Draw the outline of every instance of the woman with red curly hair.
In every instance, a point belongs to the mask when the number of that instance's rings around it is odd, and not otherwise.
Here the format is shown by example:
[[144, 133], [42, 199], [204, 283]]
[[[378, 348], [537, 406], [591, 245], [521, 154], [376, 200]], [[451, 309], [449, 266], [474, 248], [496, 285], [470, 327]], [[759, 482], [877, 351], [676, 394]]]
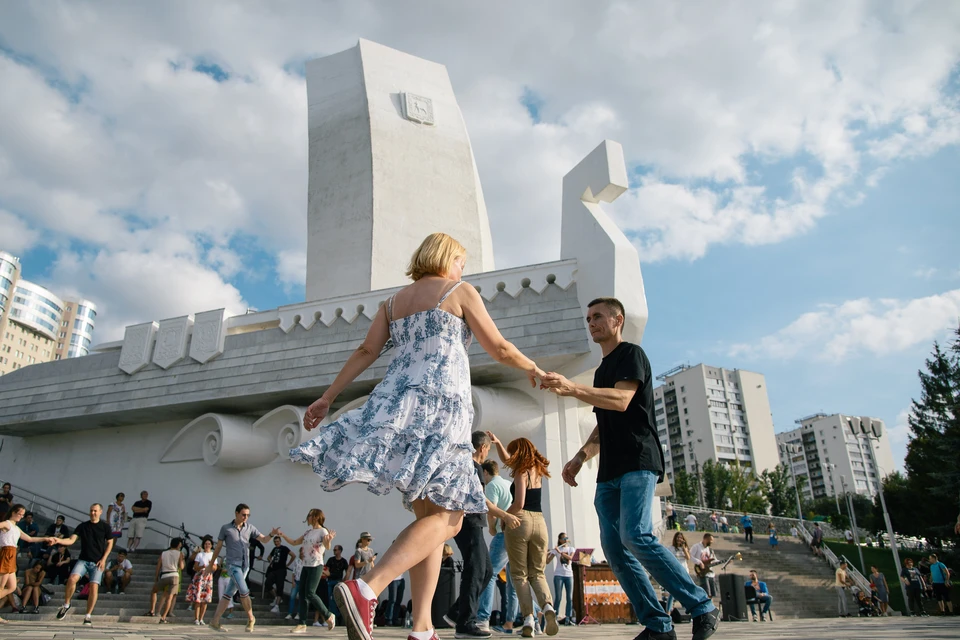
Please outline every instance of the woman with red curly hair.
[[544, 574], [549, 542], [546, 523], [542, 513], [541, 498], [543, 479], [551, 477], [548, 469], [549, 461], [540, 453], [532, 442], [525, 438], [514, 439], [505, 448], [495, 435], [488, 432], [492, 443], [497, 447], [498, 453], [505, 466], [511, 469], [513, 502], [507, 512], [516, 515], [520, 520], [520, 527], [513, 529], [505, 529], [504, 534], [512, 581], [515, 587], [523, 619], [522, 637], [531, 637], [534, 633], [535, 621], [531, 587], [544, 614], [546, 635], [556, 635], [559, 630], [550, 590]]

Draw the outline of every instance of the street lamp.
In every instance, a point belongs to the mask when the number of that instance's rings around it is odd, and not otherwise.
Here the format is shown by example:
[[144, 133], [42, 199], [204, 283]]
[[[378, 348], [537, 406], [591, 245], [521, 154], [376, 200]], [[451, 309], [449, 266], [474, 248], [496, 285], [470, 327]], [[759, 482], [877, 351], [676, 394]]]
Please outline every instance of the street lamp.
[[692, 441], [688, 443], [689, 451], [693, 459], [698, 492], [699, 504], [700, 508], [705, 506], [703, 494], [703, 490], [698, 462], [694, 449], [694, 444]]
[[788, 443], [783, 445], [782, 445], [787, 454], [787, 461], [791, 474], [795, 490], [798, 512], [798, 518], [802, 523], [802, 509], [799, 491], [793, 465], [793, 454], [802, 451], [802, 447]]
[[[901, 565], [896, 537], [885, 501], [882, 485], [883, 471], [876, 462], [876, 457], [873, 453], [873, 449], [871, 445], [871, 456], [878, 472], [878, 492], [880, 499], [886, 528], [889, 538], [897, 575], [901, 573]], [[875, 440], [879, 443], [882, 432], [882, 423], [868, 418], [850, 418], [847, 423], [853, 435], [857, 438], [865, 437], [870, 441]], [[905, 607], [908, 607], [909, 599], [904, 581], [898, 579], [900, 585]]]
[[861, 567], [861, 571], [863, 575], [867, 575], [867, 572], [863, 556], [862, 548], [860, 542], [853, 500], [853, 492], [847, 493], [844, 475], [840, 475], [841, 481], [843, 486], [845, 501], [848, 507], [848, 512], [850, 517], [854, 542], [857, 548]]
[[832, 487], [834, 494], [836, 506], [839, 516], [841, 513], [839, 503], [835, 473], [836, 467], [836, 463], [827, 463], [831, 470], [831, 481]]

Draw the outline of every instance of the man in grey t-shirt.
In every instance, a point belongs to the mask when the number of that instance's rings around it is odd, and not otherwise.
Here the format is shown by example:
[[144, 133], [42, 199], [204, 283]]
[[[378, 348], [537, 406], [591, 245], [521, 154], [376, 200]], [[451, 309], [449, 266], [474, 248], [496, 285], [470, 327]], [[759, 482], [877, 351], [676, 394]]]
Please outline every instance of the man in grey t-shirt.
[[240, 603], [249, 618], [245, 630], [252, 633], [256, 620], [253, 613], [245, 578], [250, 569], [249, 551], [250, 539], [256, 539], [264, 543], [279, 532], [274, 528], [269, 534], [263, 534], [254, 526], [248, 523], [251, 508], [242, 503], [236, 507], [234, 520], [222, 526], [218, 536], [218, 541], [211, 560], [203, 570], [210, 573], [216, 564], [221, 551], [225, 547], [225, 558], [223, 565], [230, 578], [229, 586], [223, 592], [210, 626], [213, 630], [220, 630], [220, 619], [235, 593], [239, 592]]

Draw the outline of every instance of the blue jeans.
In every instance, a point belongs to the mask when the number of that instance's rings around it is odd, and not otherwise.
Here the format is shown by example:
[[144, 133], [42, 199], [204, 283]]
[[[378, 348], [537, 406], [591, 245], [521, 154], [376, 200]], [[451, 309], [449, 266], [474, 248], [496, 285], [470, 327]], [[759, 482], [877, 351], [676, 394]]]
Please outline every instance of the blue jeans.
[[[769, 614], [770, 607], [772, 603], [772, 597], [767, 594], [758, 594], [757, 597], [758, 604], [761, 608], [761, 616]], [[756, 614], [755, 606], [752, 602], [749, 606], [752, 615]]]
[[553, 579], [554, 581], [554, 606], [559, 611], [561, 599], [561, 594], [564, 588], [566, 589], [566, 617], [572, 620], [573, 612], [572, 592], [573, 590], [573, 576], [559, 576], [555, 575]]
[[[500, 532], [493, 537], [490, 546], [490, 556], [493, 569], [493, 576], [481, 594], [478, 608], [477, 621], [489, 621], [491, 615], [496, 586], [497, 575], [507, 566], [508, 559], [504, 539], [504, 534]], [[511, 621], [516, 618], [518, 610], [518, 600], [508, 572], [507, 577], [506, 602], [503, 606], [504, 610], [501, 614], [502, 621]]]
[[338, 580], [333, 580], [327, 579], [328, 593], [329, 611], [339, 618], [341, 615], [337, 606], [335, 599], [333, 595], [335, 587], [342, 581]]
[[221, 597], [231, 599], [237, 592], [241, 598], [249, 596], [249, 589], [246, 582], [246, 576], [250, 570], [238, 565], [226, 565], [226, 570], [230, 578], [228, 585]]
[[404, 622], [399, 620], [399, 615], [405, 588], [405, 583], [402, 577], [392, 581], [388, 586], [388, 598], [384, 613], [387, 626]]
[[648, 570], [659, 584], [677, 599], [691, 616], [695, 617], [714, 610], [714, 606], [707, 594], [693, 582], [688, 572], [658, 539], [653, 531], [651, 506], [654, 502], [654, 493], [657, 482], [657, 474], [650, 471], [633, 471], [613, 480], [597, 484], [595, 503], [599, 521], [601, 545], [607, 560], [634, 608], [640, 624], [657, 633], [664, 633], [672, 629], [672, 621], [659, 602], [647, 575]]
[[297, 608], [299, 591], [301, 584], [301, 580], [296, 580], [293, 587], [291, 591], [288, 610], [289, 615], [293, 616], [295, 613]]
[[88, 575], [90, 583], [100, 585], [101, 583], [103, 573], [97, 566], [97, 562], [78, 560], [73, 567], [71, 574], [76, 575], [80, 578]]

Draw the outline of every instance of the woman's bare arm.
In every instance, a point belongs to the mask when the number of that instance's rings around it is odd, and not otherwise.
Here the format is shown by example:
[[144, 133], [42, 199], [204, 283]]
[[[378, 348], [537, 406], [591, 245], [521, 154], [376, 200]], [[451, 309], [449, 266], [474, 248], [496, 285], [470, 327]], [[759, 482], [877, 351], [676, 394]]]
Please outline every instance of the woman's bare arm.
[[481, 346], [490, 356], [500, 364], [525, 371], [532, 381], [536, 378], [542, 378], [545, 374], [531, 359], [521, 353], [517, 347], [503, 337], [486, 308], [480, 295], [473, 286], [465, 282], [458, 290], [458, 298], [465, 320]]
[[525, 502], [525, 497], [527, 486], [527, 478], [525, 472], [515, 479], [515, 497], [507, 512], [516, 515], [523, 509]]

